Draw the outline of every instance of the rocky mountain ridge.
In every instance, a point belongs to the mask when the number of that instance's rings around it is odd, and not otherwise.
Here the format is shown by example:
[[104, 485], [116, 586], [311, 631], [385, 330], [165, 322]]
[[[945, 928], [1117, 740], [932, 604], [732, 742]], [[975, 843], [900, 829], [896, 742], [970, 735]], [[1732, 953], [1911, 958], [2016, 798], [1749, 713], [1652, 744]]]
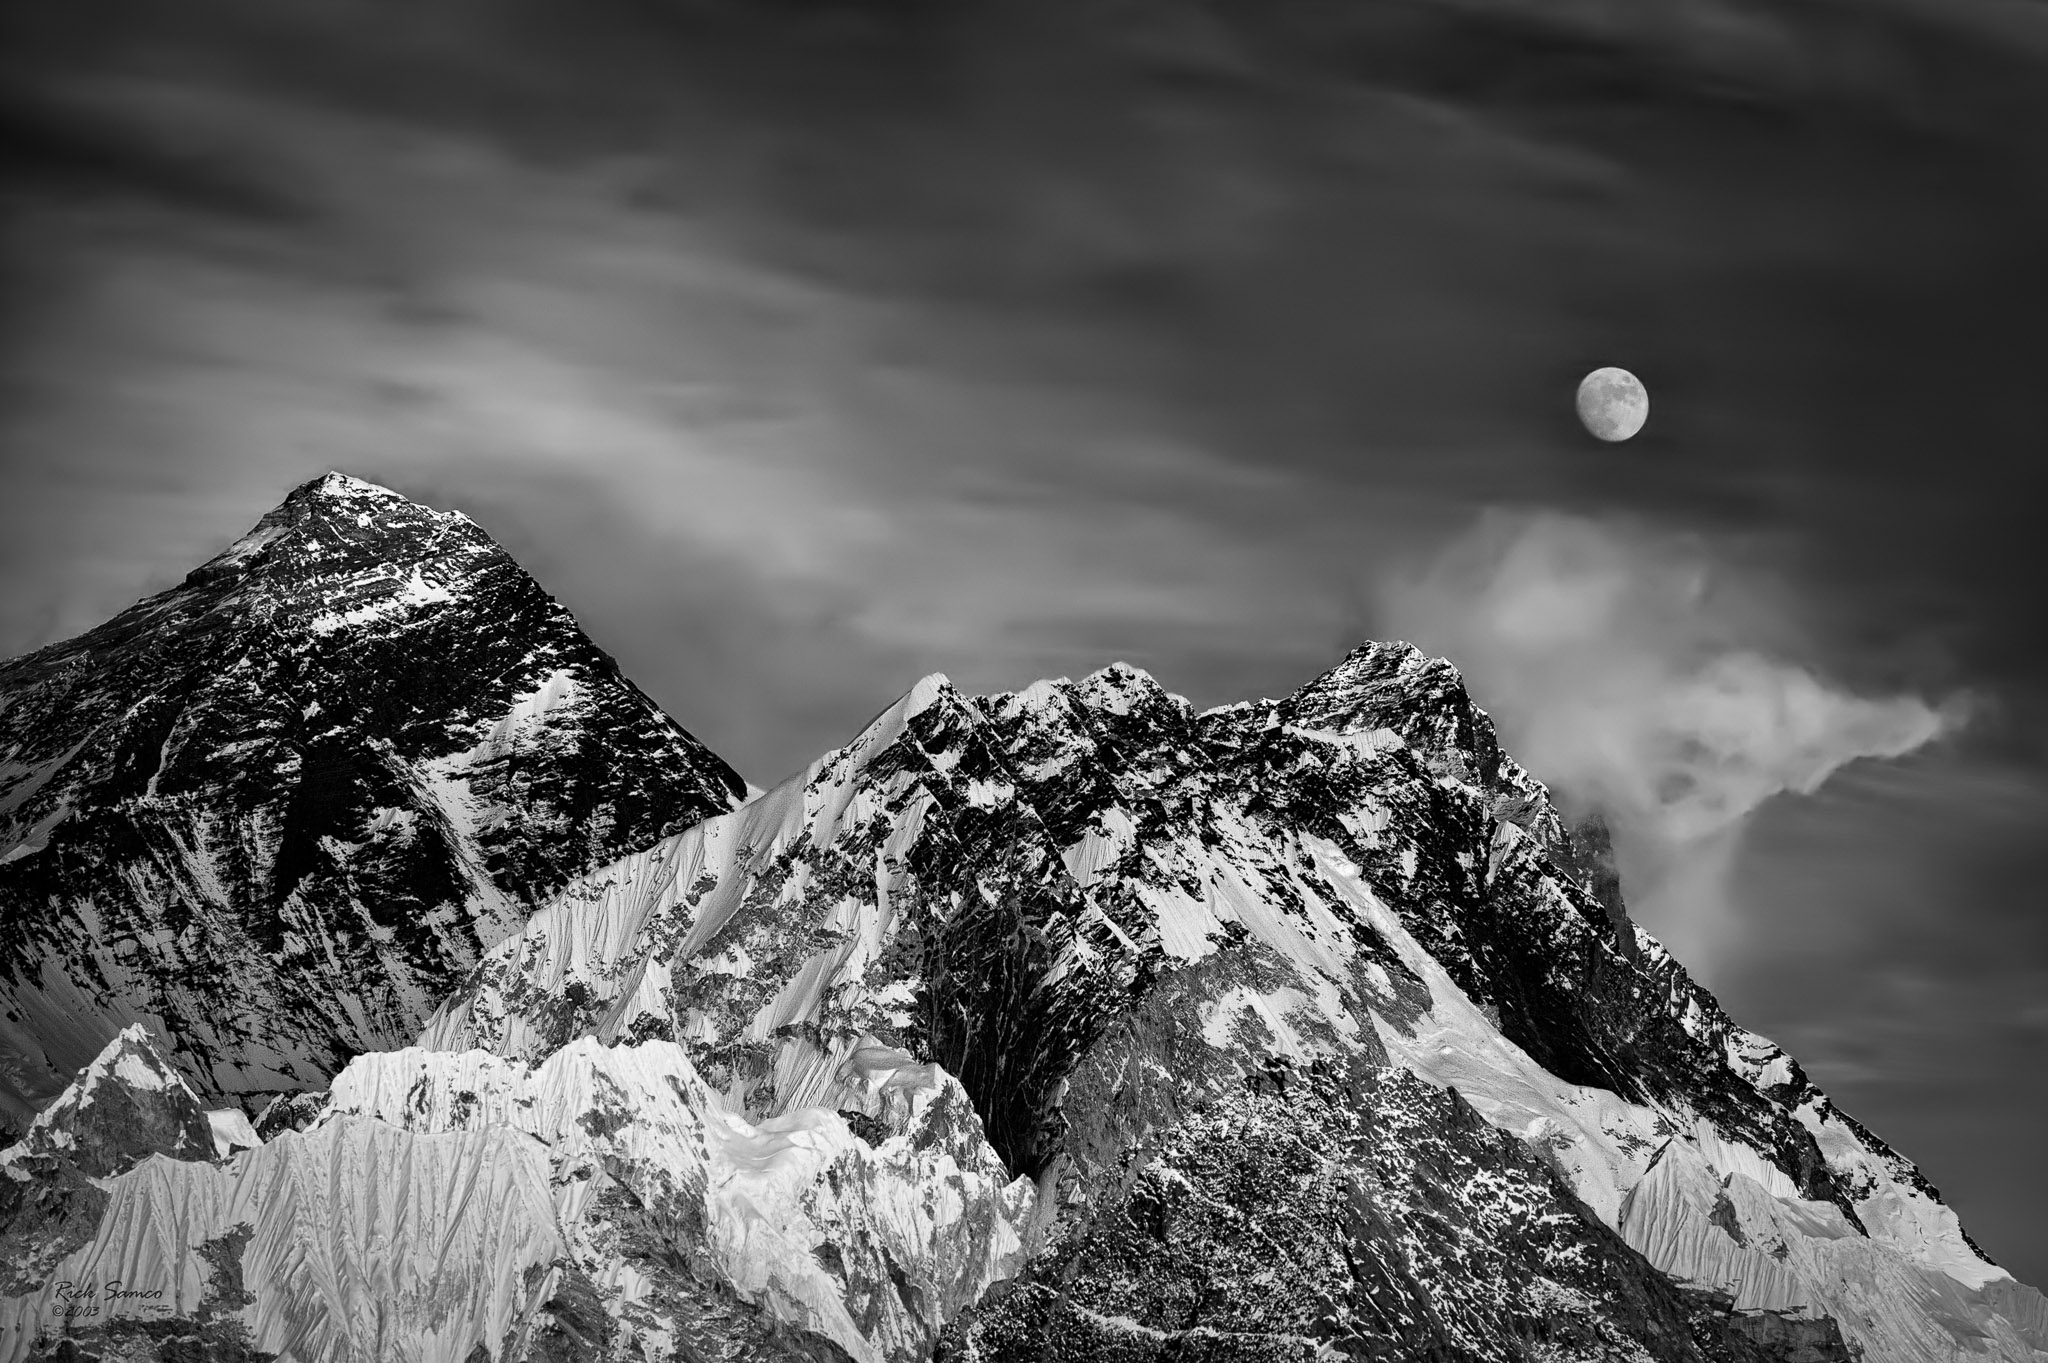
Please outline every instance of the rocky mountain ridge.
[[[1507, 756], [1452, 666], [1401, 644], [1368, 644], [1290, 696], [1199, 711], [1129, 666], [981, 698], [929, 676], [842, 746], [774, 789], [535, 890], [531, 915], [455, 979], [414, 1039], [353, 1057], [322, 1091], [280, 1098], [255, 1125], [200, 1144], [197, 1092], [160, 1139], [87, 1170], [34, 1133], [0, 1164], [49, 1209], [0, 1215], [29, 1266], [0, 1293], [0, 1358], [547, 1360], [1544, 1360], [1797, 1363], [2048, 1359], [2048, 1302], [1985, 1259], [1913, 1165], [1837, 1109], [1782, 1049], [1737, 1025], [1623, 909], [1596, 833], [1568, 828], [1543, 788]], [[125, 1033], [47, 1111], [92, 1109], [122, 1075], [160, 1075]], [[82, 1315], [77, 1285], [113, 1281], [124, 1295], [101, 1294]]]
[[211, 1097], [319, 1087], [352, 1053], [402, 1044], [484, 949], [518, 927], [532, 903], [581, 871], [738, 803], [740, 779], [636, 689], [560, 608], [467, 516], [433, 511], [374, 485], [333, 473], [300, 487], [220, 556], [97, 629], [0, 666], [0, 1120], [18, 1129], [125, 1025], [146, 1023], [192, 1083]]
[[[1402, 645], [1368, 645], [1292, 697], [1198, 713], [1132, 668], [976, 700], [930, 677], [847, 746], [763, 798], [573, 884], [495, 951], [422, 1037], [429, 1046], [541, 1057], [573, 1037], [674, 1037], [732, 1108], [760, 1120], [799, 1107], [865, 1110], [842, 1057], [877, 1040], [931, 1057], [962, 1077], [1000, 1154], [1062, 1209], [1051, 1245], [1059, 1305], [1038, 1316], [1029, 1280], [962, 1337], [967, 1357], [1051, 1357], [1112, 1349], [1163, 1357], [1207, 1332], [1270, 1336], [1270, 1357], [1347, 1339], [1366, 1356], [1516, 1357], [1507, 1341], [1578, 1300], [1583, 1357], [1735, 1357], [1726, 1334], [1758, 1321], [1875, 1356], [1964, 1357], [1982, 1329], [2018, 1359], [2041, 1347], [2030, 1289], [2000, 1316], [2008, 1276], [1984, 1260], [1912, 1165], [1836, 1110], [1783, 1051], [1735, 1025], [1665, 952], [1566, 869], [1585, 862], [1543, 790], [1504, 754], [1450, 666]], [[1101, 1307], [1077, 1308], [1075, 1283], [1097, 1255], [1127, 1255], [1132, 1163], [1208, 1130], [1188, 1159], [1224, 1159], [1232, 1138], [1208, 1124], [1220, 1110], [1313, 1149], [1339, 1148], [1374, 1127], [1493, 1128], [1514, 1142], [1465, 1159], [1522, 1170], [1524, 1206], [1583, 1237], [1566, 1261], [1613, 1254], [1602, 1279], [1613, 1292], [1646, 1292], [1665, 1269], [1705, 1296], [1613, 1334], [1620, 1306], [1526, 1253], [1486, 1275], [1387, 1210], [1379, 1289], [1404, 1308], [1374, 1306], [1360, 1236], [1332, 1206], [1319, 1210], [1329, 1309], [1307, 1312], [1295, 1276], [1254, 1273], [1209, 1306], [1103, 1327], [1134, 1282], [1127, 1267], [1105, 1277]], [[1393, 1173], [1364, 1156], [1316, 1165], [1315, 1181], [1387, 1190], [1412, 1182], [1425, 1225], [1460, 1197], [1435, 1177]], [[1463, 1298], [1481, 1323], [1423, 1325], [1437, 1297]], [[1527, 1249], [1472, 1205], [1447, 1220]], [[1192, 1262], [1182, 1275], [1222, 1291], [1217, 1263]], [[1808, 1259], [1750, 1250], [1791, 1236]], [[1088, 1234], [1105, 1220], [1120, 1231], [1101, 1247]]]

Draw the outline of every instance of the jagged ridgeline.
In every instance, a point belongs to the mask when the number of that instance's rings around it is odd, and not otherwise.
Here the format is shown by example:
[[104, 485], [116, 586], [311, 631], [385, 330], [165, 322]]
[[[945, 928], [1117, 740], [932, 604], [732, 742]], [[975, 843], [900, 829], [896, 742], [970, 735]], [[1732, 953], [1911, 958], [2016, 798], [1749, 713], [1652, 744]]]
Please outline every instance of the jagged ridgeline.
[[[165, 1088], [139, 1034], [125, 1034], [3, 1155], [7, 1246], [26, 1263], [0, 1294], [0, 1358], [183, 1358], [177, 1347], [324, 1363], [757, 1359], [841, 1363], [1368, 1359], [1503, 1363], [2048, 1360], [2048, 1303], [1983, 1257], [1914, 1166], [1834, 1107], [1784, 1051], [1734, 1023], [1623, 910], [1602, 835], [1568, 831], [1545, 790], [1504, 753], [1452, 667], [1401, 644], [1370, 644], [1288, 697], [1199, 712], [1129, 666], [980, 698], [930, 676], [839, 748], [775, 789], [551, 884], [529, 917], [449, 988], [412, 1045], [353, 1058], [323, 1091], [278, 1101], [250, 1129], [198, 1099], [138, 1124], [89, 1114], [165, 1111], [121, 1087]], [[115, 1278], [147, 1298], [100, 1298], [98, 1315], [67, 1314], [79, 1285]]]
[[744, 786], [732, 771], [648, 700], [528, 575], [466, 516], [430, 510], [384, 489], [333, 473], [299, 488], [221, 556], [92, 632], [0, 666], [0, 1119], [18, 1128], [129, 1022], [148, 1022], [189, 1082], [208, 1097], [320, 1086], [351, 1054], [403, 1044], [481, 955], [573, 876], [736, 804]]

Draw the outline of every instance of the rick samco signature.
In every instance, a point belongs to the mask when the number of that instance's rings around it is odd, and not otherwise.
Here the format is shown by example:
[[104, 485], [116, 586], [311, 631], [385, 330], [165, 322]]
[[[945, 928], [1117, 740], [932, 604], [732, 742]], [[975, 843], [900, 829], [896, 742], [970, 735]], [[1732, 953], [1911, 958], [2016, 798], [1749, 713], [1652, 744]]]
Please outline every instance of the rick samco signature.
[[172, 1310], [164, 1288], [131, 1288], [114, 1278], [101, 1283], [60, 1281], [53, 1285], [53, 1293], [61, 1318], [68, 1320], [98, 1316], [104, 1310], [109, 1314], [120, 1308], [147, 1313], [166, 1313]]

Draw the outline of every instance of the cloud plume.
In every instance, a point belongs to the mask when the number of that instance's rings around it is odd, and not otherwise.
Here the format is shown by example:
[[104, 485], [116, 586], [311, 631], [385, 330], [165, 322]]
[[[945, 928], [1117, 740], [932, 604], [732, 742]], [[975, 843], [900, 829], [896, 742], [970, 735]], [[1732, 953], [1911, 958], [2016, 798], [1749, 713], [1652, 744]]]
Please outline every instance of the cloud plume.
[[1814, 792], [1837, 769], [1860, 758], [1897, 758], [1924, 746], [1962, 722], [1962, 702], [1856, 695], [1793, 657], [1793, 624], [1767, 591], [1717, 563], [1705, 541], [1634, 524], [1548, 512], [1493, 512], [1418, 569], [1392, 577], [1381, 592], [1381, 629], [1455, 661], [1517, 756], [1574, 808], [1599, 811], [1614, 826], [1632, 907], [1695, 968], [1710, 972], [1734, 925], [1726, 877], [1745, 820], [1775, 794]]

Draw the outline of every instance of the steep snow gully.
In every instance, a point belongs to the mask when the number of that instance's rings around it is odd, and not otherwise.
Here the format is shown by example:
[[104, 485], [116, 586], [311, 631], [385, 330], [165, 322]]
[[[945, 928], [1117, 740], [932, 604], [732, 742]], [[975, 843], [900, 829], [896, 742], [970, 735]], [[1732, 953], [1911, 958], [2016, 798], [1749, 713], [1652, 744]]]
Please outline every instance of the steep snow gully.
[[[86, 636], [0, 668], [0, 902], [7, 910], [0, 1037], [17, 1141], [0, 1155], [0, 1359], [587, 1360], [1893, 1360], [2048, 1360], [2048, 1301], [1985, 1259], [1913, 1165], [1835, 1107], [1778, 1047], [1735, 1024], [1623, 910], [1596, 829], [1568, 829], [1543, 788], [1506, 755], [1451, 665], [1399, 644], [1367, 644], [1290, 696], [1199, 712], [1130, 666], [981, 698], [928, 676], [841, 748], [759, 794], [653, 707], [471, 523], [334, 474], [306, 487], [190, 580]], [[379, 698], [362, 679], [389, 667], [409, 680]]]

